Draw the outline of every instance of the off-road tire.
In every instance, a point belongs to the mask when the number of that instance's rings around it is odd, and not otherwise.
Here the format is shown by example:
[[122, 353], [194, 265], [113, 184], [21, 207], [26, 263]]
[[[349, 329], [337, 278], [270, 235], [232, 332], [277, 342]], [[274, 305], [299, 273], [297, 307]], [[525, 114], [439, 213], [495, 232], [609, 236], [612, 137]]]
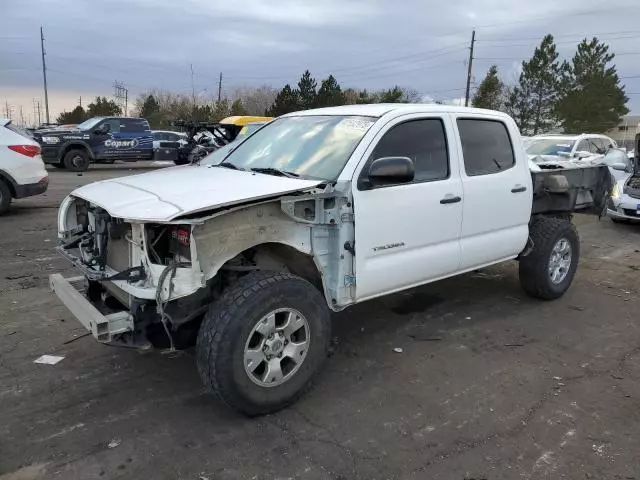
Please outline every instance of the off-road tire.
[[[327, 355], [330, 339], [331, 322], [328, 308], [322, 294], [306, 280], [292, 274], [269, 271], [256, 271], [242, 277], [225, 291], [219, 299], [212, 303], [201, 325], [197, 339], [196, 354], [198, 370], [205, 385], [226, 405], [249, 416], [262, 415], [277, 411], [295, 402], [310, 386], [313, 379], [320, 369]], [[250, 333], [258, 321], [265, 315], [279, 308], [292, 308], [304, 315], [308, 322], [310, 343], [306, 358], [296, 373], [281, 385], [269, 387], [260, 386], [253, 382], [245, 371], [243, 360], [243, 352]]]
[[4, 180], [0, 178], [0, 215], [5, 213], [9, 208], [12, 200], [12, 196], [11, 191], [8, 185]]
[[[530, 237], [533, 244], [532, 249], [527, 255], [520, 258], [519, 267], [519, 277], [521, 286], [526, 293], [532, 297], [547, 300], [552, 300], [561, 297], [569, 288], [573, 280], [579, 262], [580, 250], [580, 244], [578, 234], [572, 222], [565, 219], [549, 217], [542, 217], [535, 220], [530, 227]], [[555, 245], [561, 238], [565, 238], [571, 246], [571, 263], [564, 279], [558, 284], [553, 283], [549, 275], [548, 270], [551, 254]]]
[[86, 172], [89, 168], [90, 162], [90, 158], [88, 154], [83, 150], [79, 149], [70, 149], [65, 155], [63, 161], [65, 168], [73, 172]]

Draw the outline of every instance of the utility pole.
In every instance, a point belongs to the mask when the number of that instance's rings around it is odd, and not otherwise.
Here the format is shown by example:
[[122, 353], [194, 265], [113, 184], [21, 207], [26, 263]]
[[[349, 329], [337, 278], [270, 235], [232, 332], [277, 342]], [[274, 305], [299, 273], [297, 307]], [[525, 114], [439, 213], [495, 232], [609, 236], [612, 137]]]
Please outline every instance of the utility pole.
[[222, 82], [223, 75], [222, 72], [220, 72], [219, 77], [218, 92], [217, 101], [220, 102], [221, 100]]
[[23, 107], [21, 104], [19, 108], [20, 116], [20, 126], [24, 127], [25, 125], [23, 111]]
[[80, 95], [79, 100], [79, 105], [81, 109], [82, 107], [82, 98]]
[[192, 95], [193, 109], [195, 113], [196, 107], [195, 89], [194, 82], [194, 76], [193, 65], [191, 64], [190, 63], [191, 77]]
[[50, 123], [49, 111], [48, 96], [47, 84], [45, 55], [43, 29], [41, 25], [40, 29], [41, 37], [41, 45], [42, 65], [44, 85], [45, 104], [46, 120], [47, 123]]
[[469, 102], [470, 92], [470, 88], [472, 73], [473, 56], [474, 52], [475, 36], [475, 30], [473, 30], [471, 39], [470, 50], [468, 65], [468, 69], [466, 86], [465, 101], [465, 106], [468, 106]]
[[118, 105], [126, 117], [127, 111], [128, 91], [121, 82], [115, 81], [114, 84], [114, 90], [115, 88], [114, 96]]
[[37, 125], [35, 126], [39, 126], [41, 122], [40, 109], [40, 103], [38, 99], [34, 98], [32, 99], [33, 107], [33, 114], [34, 124], [37, 118]]

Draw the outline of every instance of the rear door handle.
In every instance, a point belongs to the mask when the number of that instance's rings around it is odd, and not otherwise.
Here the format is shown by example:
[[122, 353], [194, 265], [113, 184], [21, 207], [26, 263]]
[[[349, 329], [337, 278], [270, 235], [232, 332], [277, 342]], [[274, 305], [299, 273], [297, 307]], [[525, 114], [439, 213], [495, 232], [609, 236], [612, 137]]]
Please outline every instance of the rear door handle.
[[528, 189], [525, 186], [521, 185], [516, 185], [511, 190], [512, 193], [519, 193], [524, 192]]
[[451, 204], [460, 202], [462, 199], [461, 197], [457, 196], [449, 196], [449, 195], [444, 198], [440, 200], [440, 204]]

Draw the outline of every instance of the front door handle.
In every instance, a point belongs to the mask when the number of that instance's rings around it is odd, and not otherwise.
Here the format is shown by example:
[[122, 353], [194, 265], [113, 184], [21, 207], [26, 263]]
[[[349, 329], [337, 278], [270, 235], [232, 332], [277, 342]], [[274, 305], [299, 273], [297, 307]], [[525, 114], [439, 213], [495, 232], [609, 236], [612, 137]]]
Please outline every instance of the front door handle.
[[451, 204], [460, 202], [462, 199], [461, 197], [457, 196], [449, 196], [449, 195], [444, 198], [440, 200], [440, 204]]
[[526, 187], [523, 185], [516, 185], [511, 190], [512, 193], [521, 193], [526, 191]]

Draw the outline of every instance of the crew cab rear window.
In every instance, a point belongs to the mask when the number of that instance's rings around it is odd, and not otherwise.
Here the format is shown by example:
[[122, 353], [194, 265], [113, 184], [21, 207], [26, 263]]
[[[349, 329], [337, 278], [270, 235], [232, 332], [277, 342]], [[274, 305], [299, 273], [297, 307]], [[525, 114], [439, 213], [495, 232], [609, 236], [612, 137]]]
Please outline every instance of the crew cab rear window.
[[415, 172], [414, 182], [421, 182], [445, 179], [449, 176], [449, 163], [446, 137], [443, 122], [439, 119], [420, 119], [405, 122], [391, 128], [383, 137], [375, 148], [370, 161], [384, 157], [408, 157], [413, 160]]
[[457, 123], [462, 145], [465, 169], [467, 176], [474, 176], [492, 174], [509, 169], [515, 165], [515, 158], [511, 141], [505, 124], [499, 121], [483, 119], [458, 119]]
[[121, 132], [141, 132], [149, 130], [149, 125], [146, 120], [130, 119], [122, 119], [120, 124]]

